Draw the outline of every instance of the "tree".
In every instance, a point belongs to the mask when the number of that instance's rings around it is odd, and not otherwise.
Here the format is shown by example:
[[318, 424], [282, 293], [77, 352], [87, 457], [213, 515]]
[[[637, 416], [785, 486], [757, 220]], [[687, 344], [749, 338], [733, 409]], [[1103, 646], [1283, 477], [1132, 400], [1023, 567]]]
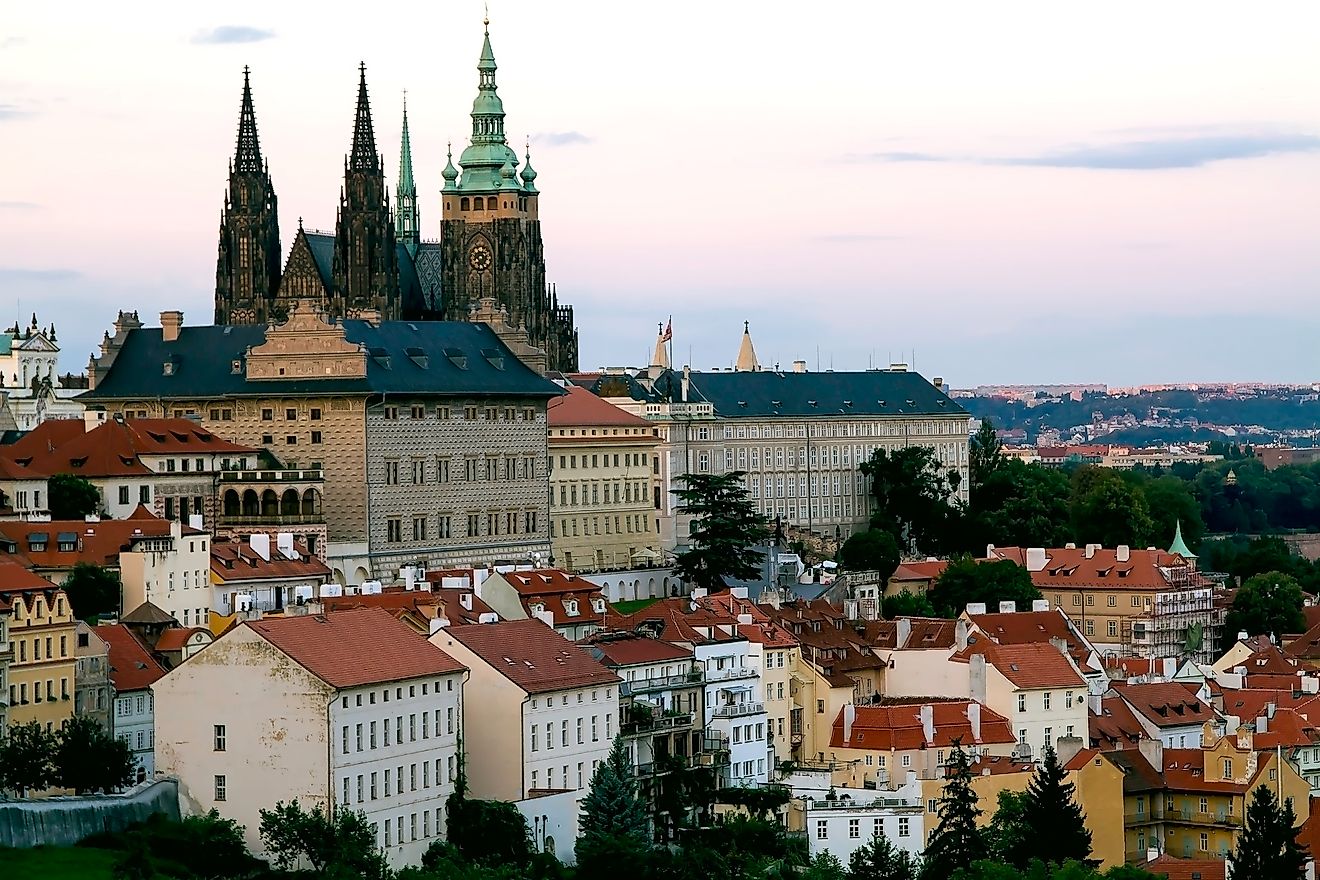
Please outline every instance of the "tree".
[[1071, 488], [1069, 478], [1063, 470], [1009, 459], [1001, 463], [972, 494], [970, 509], [970, 531], [975, 540], [972, 549], [979, 553], [985, 545], [1039, 547], [1060, 547], [1072, 538], [1069, 524]]
[[80, 562], [75, 565], [62, 585], [74, 614], [79, 619], [91, 622], [103, 614], [116, 614], [120, 613], [121, 585], [119, 576], [111, 570], [94, 564]]
[[1185, 542], [1195, 552], [1205, 533], [1205, 525], [1202, 518], [1201, 508], [1187, 481], [1171, 475], [1164, 475], [1148, 482], [1142, 488], [1153, 526], [1152, 537], [1161, 547], [1167, 547], [1172, 540], [1176, 530], [1180, 525]]
[[997, 611], [1000, 601], [1014, 601], [1019, 609], [1030, 609], [1032, 601], [1042, 598], [1040, 592], [1034, 585], [1026, 568], [1008, 560], [979, 562], [969, 557], [961, 557], [949, 563], [928, 595], [936, 611], [945, 616], [954, 617], [962, 613], [968, 603], [985, 603], [989, 612]]
[[813, 857], [801, 875], [802, 880], [842, 880], [845, 876], [844, 867], [837, 857], [828, 851], [822, 851]]
[[80, 794], [112, 791], [132, 784], [136, 770], [136, 763], [128, 743], [112, 736], [96, 721], [88, 716], [77, 716], [64, 721], [54, 740], [55, 782]]
[[33, 721], [20, 725], [14, 724], [9, 727], [7, 735], [0, 739], [0, 790], [15, 791], [20, 798], [31, 792], [44, 789], [53, 784], [55, 771], [52, 759], [54, 751], [54, 736], [46, 731], [40, 723]]
[[154, 880], [156, 873], [155, 865], [145, 840], [139, 836], [130, 839], [128, 847], [120, 858], [112, 865], [111, 876], [116, 880]]
[[927, 552], [945, 549], [949, 544], [959, 512], [953, 502], [961, 477], [956, 469], [944, 467], [938, 460], [934, 449], [920, 444], [892, 450], [879, 448], [859, 468], [870, 481], [870, 493], [874, 501], [874, 510], [870, 522], [871, 528], [887, 530], [905, 551], [915, 546]]
[[1109, 546], [1123, 545], [1145, 547], [1151, 540], [1154, 525], [1141, 491], [1125, 482], [1119, 474], [1111, 471], [1100, 473], [1101, 468], [1080, 468], [1074, 476], [1074, 493], [1072, 503], [1072, 521], [1075, 535], [1081, 541]]
[[767, 518], [757, 513], [744, 485], [745, 472], [737, 471], [723, 474], [684, 474], [680, 476], [685, 488], [673, 490], [680, 502], [677, 512], [693, 517], [688, 549], [676, 557], [675, 573], [690, 585], [713, 591], [725, 589], [724, 578], [754, 580], [763, 574], [762, 556], [753, 547], [767, 538]]
[[982, 812], [978, 805], [978, 797], [971, 786], [972, 778], [969, 759], [958, 740], [954, 740], [954, 745], [947, 767], [948, 777], [938, 800], [938, 823], [927, 844], [921, 877], [925, 880], [946, 880], [956, 871], [988, 856], [988, 849], [983, 832], [976, 823]]
[[1246, 632], [1250, 635], [1297, 633], [1305, 630], [1302, 589], [1295, 578], [1281, 572], [1273, 571], [1251, 577], [1236, 591], [1224, 625], [1226, 633]]
[[458, 755], [455, 788], [446, 801], [447, 839], [464, 859], [473, 864], [488, 867], [507, 865], [521, 870], [531, 863], [534, 850], [525, 818], [514, 804], [500, 801], [486, 801], [467, 798], [466, 757], [463, 739], [460, 733], [457, 746]]
[[979, 489], [988, 479], [1005, 461], [1002, 451], [1002, 445], [992, 419], [981, 419], [980, 427], [969, 441], [969, 492], [974, 497]]
[[261, 840], [280, 868], [289, 869], [306, 860], [317, 874], [332, 878], [374, 880], [387, 880], [389, 872], [384, 855], [377, 846], [374, 828], [364, 814], [340, 807], [328, 816], [319, 803], [306, 812], [295, 799], [291, 803], [278, 802], [272, 810], [259, 810]]
[[867, 531], [854, 534], [845, 541], [839, 552], [839, 562], [846, 569], [856, 571], [877, 570], [880, 574], [882, 583], [890, 577], [896, 569], [900, 561], [900, 552], [894, 536], [886, 530], [872, 529]]
[[622, 735], [614, 739], [608, 759], [598, 764], [592, 776], [588, 792], [582, 802], [580, 814], [580, 834], [575, 844], [578, 878], [608, 878], [617, 874], [634, 875], [643, 869], [650, 846], [646, 810], [637, 795], [632, 764], [624, 747]]
[[915, 880], [920, 871], [919, 862], [909, 853], [896, 847], [886, 836], [878, 832], [872, 835], [871, 840], [851, 853], [846, 876], [848, 880]]
[[1251, 802], [1248, 806], [1244, 826], [1231, 859], [1234, 876], [1299, 880], [1304, 876], [1307, 859], [1306, 849], [1295, 840], [1300, 828], [1294, 826], [1296, 818], [1290, 798], [1281, 807], [1269, 785], [1261, 785], [1254, 790]]
[[88, 515], [98, 513], [102, 506], [101, 491], [87, 479], [70, 474], [54, 474], [49, 478], [47, 493], [52, 520], [80, 520]]
[[1014, 851], [1010, 853], [1010, 861], [1024, 868], [1033, 858], [1049, 864], [1060, 865], [1070, 860], [1085, 864], [1090, 857], [1092, 835], [1085, 825], [1085, 817], [1081, 808], [1074, 798], [1075, 785], [1069, 781], [1053, 747], [1046, 745], [1040, 762], [1036, 768], [1022, 804], [1022, 826], [1025, 833]]
[[994, 858], [1002, 862], [1011, 863], [1029, 840], [1023, 817], [1026, 797], [1025, 792], [1018, 792], [1007, 789], [998, 791], [996, 809], [985, 831], [987, 845]]
[[882, 601], [882, 611], [885, 618], [890, 619], [907, 616], [916, 617], [936, 617], [936, 611], [927, 594], [923, 593], [913, 593], [905, 589], [899, 593], [885, 597]]

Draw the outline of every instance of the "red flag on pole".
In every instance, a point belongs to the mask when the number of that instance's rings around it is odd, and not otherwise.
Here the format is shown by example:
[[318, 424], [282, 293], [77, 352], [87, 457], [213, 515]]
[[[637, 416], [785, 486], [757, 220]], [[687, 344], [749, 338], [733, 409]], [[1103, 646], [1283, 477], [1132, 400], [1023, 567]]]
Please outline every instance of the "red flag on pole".
[[661, 342], [669, 342], [672, 338], [672, 319], [670, 319], [666, 326], [661, 338]]

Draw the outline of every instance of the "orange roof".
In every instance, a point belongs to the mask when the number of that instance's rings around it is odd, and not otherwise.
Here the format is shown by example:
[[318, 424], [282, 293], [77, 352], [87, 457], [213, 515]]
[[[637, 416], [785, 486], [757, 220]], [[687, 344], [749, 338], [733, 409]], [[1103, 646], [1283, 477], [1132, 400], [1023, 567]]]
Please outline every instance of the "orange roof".
[[1296, 655], [1291, 655], [1272, 643], [1254, 652], [1234, 666], [1234, 670], [1239, 666], [1244, 667], [1247, 675], [1265, 674], [1296, 675], [1303, 671], [1313, 668], [1313, 664], [1299, 660]]
[[[626, 411], [597, 396], [584, 387], [573, 386], [566, 389], [566, 394], [550, 400], [547, 409], [547, 423], [549, 427], [589, 426], [652, 427], [649, 421]], [[571, 438], [551, 437], [554, 442]], [[649, 430], [646, 436], [653, 436]], [[611, 436], [611, 442], [616, 438]], [[585, 439], [600, 439], [589, 437]]]
[[1086, 683], [1067, 657], [1051, 644], [1034, 643], [1010, 645], [977, 642], [949, 658], [957, 662], [967, 662], [973, 654], [984, 654], [987, 662], [1016, 687], [1023, 689], [1070, 687], [1085, 687]]
[[1221, 779], [1206, 779], [1204, 771], [1206, 753], [1200, 749], [1171, 749], [1167, 748], [1163, 750], [1161, 773], [1164, 779], [1166, 788], [1176, 791], [1201, 791], [1235, 793], [1245, 792], [1247, 784]]
[[[880, 705], [856, 706], [850, 738], [844, 739], [844, 716], [846, 709], [841, 709], [833, 723], [831, 747], [876, 750], [908, 750], [932, 747], [942, 748], [951, 747], [955, 738], [965, 746], [988, 744], [1011, 744], [1017, 741], [1006, 718], [984, 706], [980, 706], [980, 737], [975, 736], [968, 715], [968, 710], [973, 701], [961, 699], [941, 700], [917, 700], [887, 702]], [[927, 742], [921, 719], [922, 706], [931, 706], [934, 736]]]
[[[41, 569], [67, 569], [80, 562], [112, 567], [117, 567], [120, 552], [130, 548], [134, 540], [165, 537], [171, 534], [171, 521], [158, 518], [140, 506], [131, 518], [120, 520], [101, 520], [94, 522], [71, 520], [39, 522], [0, 521], [0, 534], [17, 544], [18, 553], [34, 567]], [[60, 550], [60, 535], [69, 535], [74, 544], [74, 550]], [[199, 536], [207, 533], [185, 525], [180, 528], [183, 536]], [[44, 550], [34, 549], [32, 537], [45, 534]]]
[[139, 459], [143, 455], [241, 454], [258, 452], [255, 448], [238, 445], [222, 438], [190, 419], [137, 419], [126, 421], [111, 419], [86, 432], [68, 437], [49, 451], [35, 453], [30, 460], [32, 466], [50, 473], [69, 473], [94, 477], [152, 474], [157, 473]]
[[453, 627], [441, 630], [480, 657], [495, 670], [528, 693], [533, 694], [597, 685], [615, 684], [622, 679], [591, 657], [585, 649], [565, 639], [555, 631], [538, 620], [529, 619], [480, 625]]
[[154, 657], [151, 652], [128, 626], [121, 624], [99, 625], [93, 629], [107, 644], [109, 649], [109, 677], [116, 691], [120, 693], [145, 689], [166, 674], [166, 670]]
[[38, 480], [46, 478], [50, 475], [40, 470], [19, 463], [5, 455], [0, 455], [0, 479], [11, 480]]
[[537, 569], [533, 570], [512, 571], [500, 575], [513, 586], [522, 597], [541, 596], [553, 593], [601, 593], [600, 587], [594, 583], [557, 569]]
[[578, 641], [590, 654], [605, 665], [614, 667], [674, 661], [692, 661], [693, 650], [657, 639], [629, 632], [600, 631]]
[[[1169, 585], [1161, 571], [1161, 567], [1184, 567], [1187, 563], [1180, 557], [1163, 551], [1130, 549], [1127, 561], [1119, 561], [1116, 548], [1098, 548], [1088, 560], [1085, 548], [1046, 549], [1046, 560], [1044, 569], [1031, 572], [1032, 583], [1043, 591], [1088, 588], [1111, 589], [1115, 591], [1168, 589]], [[1012, 560], [1022, 566], [1026, 565], [1026, 547], [994, 548], [992, 557]]]
[[45, 419], [32, 430], [20, 437], [13, 443], [3, 447], [6, 456], [16, 460], [31, 459], [48, 454], [69, 441], [84, 434], [86, 429], [83, 419]]
[[1214, 709], [1193, 696], [1182, 684], [1171, 682], [1131, 684], [1121, 689], [1120, 693], [1133, 710], [1157, 727], [1162, 728], [1201, 724], [1215, 717]]
[[1163, 853], [1153, 860], [1135, 865], [1138, 869], [1146, 871], [1157, 877], [1163, 877], [1167, 880], [1226, 880], [1226, 861], [1222, 859], [1182, 859]]
[[1315, 694], [1298, 694], [1290, 689], [1232, 689], [1223, 691], [1223, 710], [1225, 714], [1239, 717], [1245, 723], [1267, 713], [1269, 704], [1273, 703], [1276, 708], [1286, 708], [1298, 710], [1320, 722], [1320, 706], [1314, 705], [1320, 696]]
[[1065, 770], [1071, 772], [1078, 770], [1100, 755], [1100, 750], [1093, 748], [1087, 748], [1080, 751], [1069, 760], [1064, 766]]
[[948, 566], [948, 561], [936, 561], [913, 562], [900, 564], [890, 578], [891, 581], [907, 582], [928, 581], [938, 578]]
[[[1036, 766], [1032, 760], [1020, 760], [1007, 756], [999, 756], [983, 755], [970, 762], [970, 771], [973, 776], [985, 776], [1018, 773], [1034, 773]], [[951, 774], [954, 768], [946, 767], [946, 773]]]
[[294, 558], [285, 557], [272, 540], [268, 560], [251, 548], [249, 541], [217, 538], [211, 545], [210, 560], [210, 571], [223, 582], [232, 582], [278, 578], [317, 578], [323, 580], [330, 578], [330, 570], [320, 559], [308, 553], [302, 541], [294, 544]]
[[243, 623], [311, 673], [335, 688], [347, 688], [459, 672], [466, 668], [405, 624], [380, 608], [364, 608], [314, 615], [268, 617]]
[[0, 592], [19, 592], [31, 590], [51, 590], [58, 589], [57, 585], [31, 571], [27, 567], [11, 557], [0, 557]]
[[1284, 649], [1285, 653], [1292, 657], [1313, 660], [1320, 660], [1320, 623], [1312, 626], [1304, 633], [1291, 640]]
[[197, 627], [171, 627], [162, 632], [157, 640], [155, 649], [162, 652], [182, 650], [193, 635], [200, 632], [210, 633], [209, 629]]
[[[1277, 747], [1306, 747], [1320, 743], [1320, 730], [1297, 710], [1291, 709], [1276, 709], [1272, 717], [1266, 717], [1266, 731], [1253, 734], [1253, 747], [1257, 750], [1273, 749]], [[1242, 722], [1249, 725], [1253, 723], [1253, 719], [1243, 718]]]
[[1101, 713], [1090, 713], [1088, 726], [1091, 745], [1106, 751], [1135, 743], [1146, 737], [1145, 730], [1131, 708], [1120, 697], [1104, 697], [1101, 701]]

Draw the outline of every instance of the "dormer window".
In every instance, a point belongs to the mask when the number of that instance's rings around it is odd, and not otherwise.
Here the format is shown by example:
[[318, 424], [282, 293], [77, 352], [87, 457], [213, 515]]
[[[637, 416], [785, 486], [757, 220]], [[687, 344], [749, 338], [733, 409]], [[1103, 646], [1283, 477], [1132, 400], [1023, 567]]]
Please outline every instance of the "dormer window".
[[605, 610], [605, 603], [603, 599], [593, 600], [593, 611], [598, 614], [603, 614]]
[[544, 605], [540, 603], [533, 603], [530, 607], [531, 614], [534, 616], [538, 615], [544, 612]]
[[579, 608], [577, 600], [565, 600], [565, 612], [569, 617], [577, 616], [579, 612]]

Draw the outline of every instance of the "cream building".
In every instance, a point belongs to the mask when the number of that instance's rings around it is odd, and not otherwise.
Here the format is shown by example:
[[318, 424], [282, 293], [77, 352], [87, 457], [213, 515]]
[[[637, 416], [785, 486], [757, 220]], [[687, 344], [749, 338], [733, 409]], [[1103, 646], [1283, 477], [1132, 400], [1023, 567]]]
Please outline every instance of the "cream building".
[[467, 706], [467, 774], [473, 797], [518, 802], [537, 792], [573, 791], [585, 796], [595, 766], [607, 758], [613, 738], [620, 732], [620, 679], [579, 646], [569, 642], [541, 621], [532, 619], [441, 628], [430, 640], [469, 668], [471, 693], [481, 695]]
[[10, 608], [8, 630], [10, 657], [7, 677], [8, 693], [7, 721], [11, 725], [37, 721], [50, 730], [58, 729], [61, 723], [73, 715], [76, 661], [76, 622], [64, 592], [50, 582], [15, 562], [5, 561], [0, 567], [0, 600]]
[[966, 661], [969, 674], [969, 696], [1008, 719], [1019, 745], [1019, 754], [1039, 756], [1046, 745], [1054, 747], [1059, 738], [1080, 738], [1088, 732], [1088, 685], [1066, 653], [1047, 643], [1008, 645], [978, 643], [951, 659], [955, 663]]
[[657, 430], [652, 423], [605, 401], [584, 388], [570, 387], [567, 394], [550, 402], [547, 413], [549, 436], [551, 535], [555, 563], [568, 572], [623, 570], [659, 559], [658, 506], [660, 502], [656, 470]]

